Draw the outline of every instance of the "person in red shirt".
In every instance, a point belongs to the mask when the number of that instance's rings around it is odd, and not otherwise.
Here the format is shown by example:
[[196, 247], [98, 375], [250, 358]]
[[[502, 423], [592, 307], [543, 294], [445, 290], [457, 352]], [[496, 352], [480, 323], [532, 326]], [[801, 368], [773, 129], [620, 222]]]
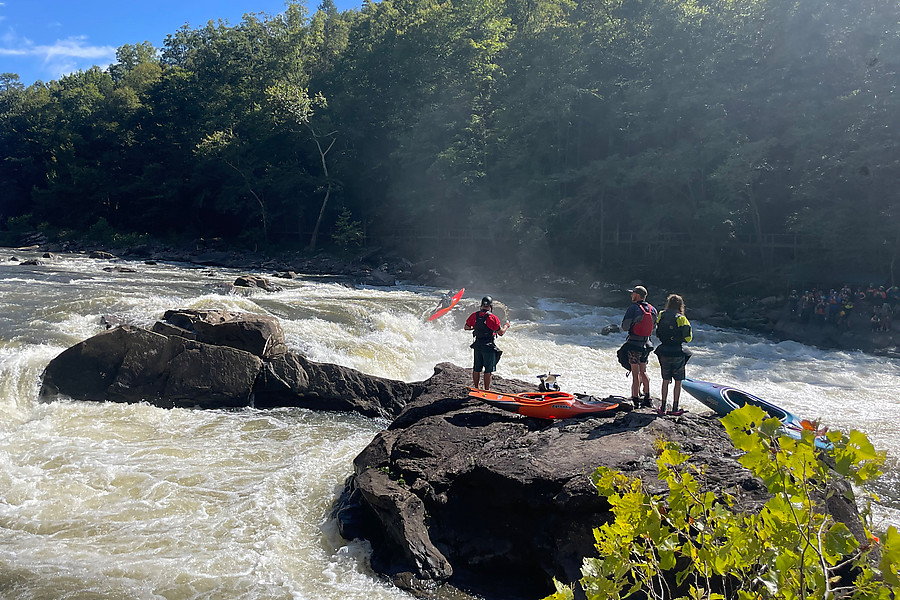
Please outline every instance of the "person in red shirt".
[[474, 387], [479, 388], [480, 371], [484, 370], [484, 390], [490, 390], [492, 374], [495, 370], [500, 353], [494, 342], [496, 336], [503, 336], [510, 326], [508, 321], [502, 326], [498, 317], [492, 313], [493, 303], [491, 296], [486, 296], [482, 299], [480, 309], [469, 316], [465, 324], [465, 330], [472, 331], [475, 339], [471, 346], [474, 351], [473, 378]]

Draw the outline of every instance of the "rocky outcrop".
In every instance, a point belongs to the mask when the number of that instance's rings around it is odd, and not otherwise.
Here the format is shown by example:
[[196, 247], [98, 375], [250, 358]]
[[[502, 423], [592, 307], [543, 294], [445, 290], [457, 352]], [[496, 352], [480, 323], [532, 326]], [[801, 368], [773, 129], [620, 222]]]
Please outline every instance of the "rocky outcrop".
[[370, 417], [394, 418], [419, 390], [415, 385], [365, 375], [356, 370], [336, 365], [318, 363], [285, 351], [283, 332], [277, 320], [269, 316], [222, 311], [180, 310], [169, 312], [149, 330], [128, 325], [120, 325], [73, 346], [49, 362], [42, 376], [40, 398], [46, 402], [63, 395], [78, 400], [126, 402], [147, 402], [162, 407], [222, 408], [296, 406], [322, 410], [355, 411]]
[[235, 287], [242, 288], [248, 288], [261, 289], [267, 292], [273, 292], [284, 291], [281, 287], [273, 284], [265, 277], [257, 275], [244, 275], [236, 278], [233, 284]]
[[45, 401], [62, 394], [78, 400], [96, 400], [122, 402], [147, 402], [164, 407], [232, 408], [248, 406], [252, 400], [252, 388], [262, 364], [259, 358], [247, 352], [226, 347], [203, 344], [177, 336], [168, 336], [126, 325], [99, 334], [66, 350], [49, 363], [43, 374], [40, 396]]
[[254, 390], [256, 397], [255, 405], [260, 408], [283, 406], [293, 406], [321, 410], [354, 411], [370, 417], [395, 417], [411, 399], [420, 392], [420, 386], [368, 375], [352, 369], [332, 364], [311, 362], [299, 354], [287, 353], [264, 365]]
[[[277, 322], [261, 315], [232, 314], [225, 311], [172, 311], [152, 330], [120, 325], [69, 348], [49, 363], [43, 375], [41, 398], [47, 401], [61, 395], [81, 400], [144, 401], [163, 407], [219, 408], [297, 406], [323, 410], [356, 411], [369, 416], [395, 419], [354, 459], [353, 472], [333, 510], [344, 538], [363, 538], [373, 543], [372, 567], [405, 589], [419, 593], [445, 582], [488, 599], [536, 598], [551, 593], [553, 576], [571, 583], [579, 578], [583, 557], [594, 554], [593, 528], [611, 519], [610, 507], [591, 483], [590, 475], [601, 464], [641, 480], [649, 493], [665, 493], [665, 484], [657, 480], [656, 447], [660, 439], [675, 441], [703, 471], [704, 489], [736, 496], [736, 510], [757, 511], [767, 497], [763, 485], [737, 463], [738, 455], [716, 417], [690, 414], [664, 419], [645, 409], [612, 415], [547, 422], [503, 411], [469, 398], [465, 387], [471, 376], [470, 370], [442, 362], [427, 381], [411, 384], [370, 376], [348, 368], [313, 362], [292, 352], [269, 352], [274, 343], [284, 344]], [[823, 500], [834, 517], [851, 524], [857, 512], [840, 490]], [[518, 392], [535, 387], [531, 384], [494, 377], [493, 386], [500, 391]]]
[[[468, 398], [463, 384], [470, 374], [467, 369], [441, 363], [432, 378], [422, 383], [422, 393], [354, 460], [354, 471], [333, 511], [345, 538], [368, 538], [374, 546], [373, 567], [408, 589], [420, 591], [443, 581], [487, 598], [538, 598], [553, 592], [552, 577], [571, 582], [579, 579], [583, 557], [594, 555], [592, 529], [612, 518], [609, 506], [592, 484], [589, 476], [601, 464], [642, 480], [649, 493], [666, 493], [665, 483], [657, 480], [656, 443], [662, 439], [677, 441], [695, 464], [702, 465], [706, 490], [727, 491], [738, 498], [736, 510], [757, 511], [766, 499], [765, 487], [736, 461], [738, 455], [717, 418], [689, 413], [677, 418], [663, 418], [648, 410], [621, 412], [612, 417], [596, 417], [548, 422], [503, 411]], [[496, 378], [492, 387], [513, 393], [530, 388], [528, 384]]]
[[273, 316], [234, 312], [225, 310], [207, 310], [183, 309], [166, 311], [162, 321], [157, 321], [153, 327], [153, 331], [166, 335], [174, 335], [191, 339], [207, 344], [225, 346], [243, 350], [264, 359], [271, 359], [286, 353], [286, 348], [283, 330], [279, 321]]

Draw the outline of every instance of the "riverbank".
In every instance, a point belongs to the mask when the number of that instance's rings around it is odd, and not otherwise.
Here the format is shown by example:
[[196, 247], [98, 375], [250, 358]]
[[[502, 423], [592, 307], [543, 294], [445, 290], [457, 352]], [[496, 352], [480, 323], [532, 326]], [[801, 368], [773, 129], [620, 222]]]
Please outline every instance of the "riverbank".
[[12, 257], [18, 249], [49, 254], [105, 252], [117, 258], [150, 262], [181, 262], [203, 267], [220, 267], [258, 271], [277, 278], [318, 277], [365, 285], [388, 286], [401, 282], [445, 288], [470, 287], [540, 297], [558, 297], [593, 305], [626, 308], [630, 301], [627, 291], [632, 285], [643, 284], [650, 290], [649, 301], [661, 309], [668, 293], [678, 293], [685, 298], [688, 318], [721, 328], [744, 329], [779, 341], [790, 340], [823, 348], [859, 351], [900, 359], [900, 322], [894, 322], [890, 331], [871, 331], [869, 318], [874, 307], [867, 301], [857, 302], [849, 326], [841, 327], [830, 324], [803, 323], [791, 314], [788, 292], [758, 296], [726, 288], [715, 289], [702, 284], [677, 282], [664, 283], [641, 280], [622, 282], [603, 281], [597, 273], [522, 273], [507, 269], [500, 264], [486, 268], [453, 269], [433, 259], [415, 262], [384, 249], [373, 248], [353, 256], [342, 257], [324, 252], [312, 254], [300, 251], [265, 253], [232, 250], [199, 241], [189, 247], [155, 244], [121, 247], [92, 243], [40, 243], [21, 248], [8, 248], [6, 253]]

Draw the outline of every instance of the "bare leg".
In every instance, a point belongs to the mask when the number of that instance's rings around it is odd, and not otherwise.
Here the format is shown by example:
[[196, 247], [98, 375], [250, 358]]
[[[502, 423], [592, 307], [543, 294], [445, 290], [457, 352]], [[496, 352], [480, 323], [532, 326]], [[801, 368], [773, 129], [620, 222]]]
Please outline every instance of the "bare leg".
[[473, 371], [473, 380], [474, 386], [475, 388], [479, 388], [479, 384], [480, 374], [478, 371]]
[[679, 403], [680, 395], [682, 387], [682, 381], [676, 379], [673, 391], [673, 410], [679, 410]]
[[646, 363], [640, 363], [640, 373], [641, 383], [645, 394], [648, 399], [650, 396], [650, 382], [649, 377], [646, 371]]
[[[667, 404], [668, 387], [670, 380], [663, 379], [661, 389], [661, 401], [660, 410], [664, 412]], [[677, 382], [676, 384], [676, 390], [677, 388]]]
[[630, 364], [632, 381], [631, 390], [631, 398], [639, 398], [640, 394], [641, 375], [640, 364]]
[[492, 378], [492, 373], [486, 372], [484, 374], [484, 389], [489, 391], [490, 387]]

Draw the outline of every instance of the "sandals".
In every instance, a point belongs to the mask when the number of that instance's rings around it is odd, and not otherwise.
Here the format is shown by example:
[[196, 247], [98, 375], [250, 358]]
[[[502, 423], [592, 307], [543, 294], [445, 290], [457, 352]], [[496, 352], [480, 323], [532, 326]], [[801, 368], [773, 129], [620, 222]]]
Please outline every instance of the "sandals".
[[679, 416], [683, 415], [686, 411], [682, 409], [677, 409], [679, 410], [670, 410], [666, 412], [667, 415], [672, 416]]

